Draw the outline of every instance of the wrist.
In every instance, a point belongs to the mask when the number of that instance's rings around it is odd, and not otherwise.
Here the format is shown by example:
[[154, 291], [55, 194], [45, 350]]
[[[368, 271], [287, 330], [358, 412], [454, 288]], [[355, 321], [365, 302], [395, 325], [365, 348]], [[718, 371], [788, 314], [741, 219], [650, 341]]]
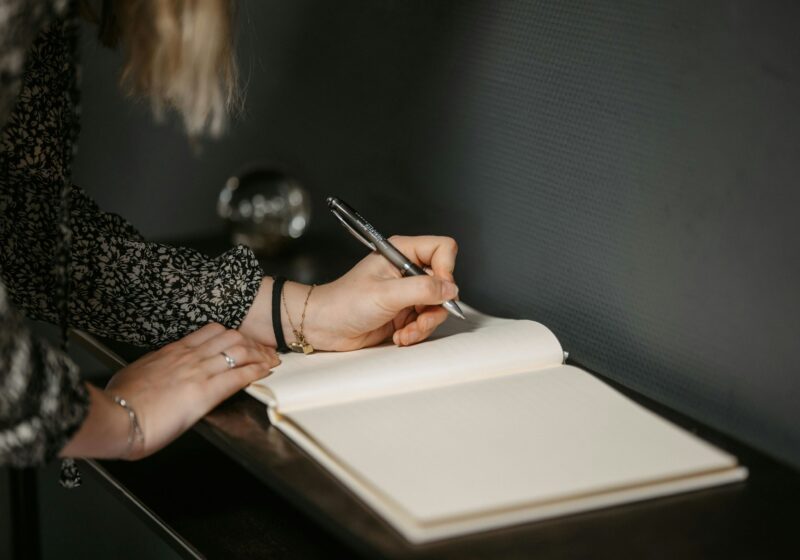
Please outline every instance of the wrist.
[[117, 394], [110, 394], [114, 404], [123, 410], [128, 420], [128, 429], [125, 450], [118, 458], [130, 460], [141, 457], [144, 452], [145, 448], [144, 432], [140, 423], [140, 418], [129, 401], [125, 398]]
[[273, 277], [265, 275], [262, 279], [260, 286], [247, 314], [241, 323], [238, 329], [244, 335], [264, 345], [276, 348], [277, 343], [272, 320], [272, 290], [274, 282]]
[[90, 397], [90, 405], [89, 412], [78, 430], [60, 452], [60, 457], [85, 457], [107, 459], [115, 459], [122, 458], [128, 450], [128, 439], [130, 431], [130, 422], [128, 414], [116, 403], [110, 395], [91, 384], [86, 384]]
[[283, 328], [286, 345], [294, 351], [310, 352], [314, 349], [321, 349], [318, 344], [313, 343], [309, 338], [310, 331], [308, 317], [308, 306], [311, 295], [316, 285], [309, 285], [291, 281], [286, 281], [281, 295]]
[[[274, 278], [270, 276], [265, 276], [247, 314], [238, 329], [243, 334], [265, 345], [277, 348], [278, 344], [274, 327], [272, 307], [272, 297]], [[281, 326], [286, 344], [295, 340], [292, 324], [287, 311], [287, 306], [292, 314], [292, 319], [298, 327], [306, 296], [310, 285], [304, 284], [290, 280], [286, 280], [277, 300]], [[303, 333], [308, 333], [308, 327], [310, 310], [308, 310]]]
[[[323, 317], [329, 284], [316, 285], [306, 307], [306, 297], [311, 285], [287, 279], [283, 286], [283, 294], [278, 299], [281, 325], [286, 343], [295, 342], [292, 322], [299, 328], [304, 306], [307, 308], [303, 329], [306, 340], [317, 350], [331, 350], [335, 348], [334, 334], [329, 332], [330, 322]], [[238, 329], [243, 334], [263, 344], [276, 348], [277, 344], [272, 317], [272, 292], [274, 281], [272, 276], [264, 276], [256, 296], [245, 318]]]

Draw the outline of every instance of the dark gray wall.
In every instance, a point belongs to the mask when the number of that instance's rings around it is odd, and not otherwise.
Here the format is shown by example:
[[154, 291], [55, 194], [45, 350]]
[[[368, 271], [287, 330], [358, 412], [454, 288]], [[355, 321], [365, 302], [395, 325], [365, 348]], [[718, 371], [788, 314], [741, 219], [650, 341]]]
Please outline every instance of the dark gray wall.
[[[215, 194], [231, 170], [251, 159], [267, 158], [288, 164], [317, 195], [315, 228], [336, 230], [343, 243], [352, 242], [322, 210], [320, 202], [329, 192], [347, 198], [389, 232], [451, 234], [461, 246], [457, 275], [464, 300], [491, 313], [537, 319], [552, 328], [576, 361], [800, 466], [800, 359], [796, 354], [800, 332], [800, 227], [796, 218], [800, 195], [795, 183], [800, 173], [800, 5], [789, 1], [558, 2], [300, 1], [243, 2], [242, 55], [248, 87], [248, 116], [224, 141], [207, 144], [203, 158], [194, 160], [177, 128], [151, 126], [143, 109], [124, 104], [114, 92], [115, 56], [86, 48], [84, 128], [75, 178], [107, 208], [121, 212], [151, 236], [176, 237], [220, 230], [213, 212]], [[417, 218], [406, 225], [401, 214], [414, 212]]]

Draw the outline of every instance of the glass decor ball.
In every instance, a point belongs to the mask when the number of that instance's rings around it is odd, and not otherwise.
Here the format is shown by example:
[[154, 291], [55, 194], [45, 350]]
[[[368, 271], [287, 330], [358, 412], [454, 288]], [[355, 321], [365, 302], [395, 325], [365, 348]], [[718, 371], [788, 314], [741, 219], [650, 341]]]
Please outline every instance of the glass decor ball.
[[255, 252], [266, 255], [276, 255], [291, 245], [292, 241], [300, 238], [307, 229], [310, 218], [310, 197], [308, 191], [295, 179], [276, 169], [261, 166], [251, 168], [229, 178], [219, 195], [217, 207], [218, 215], [226, 221], [233, 244], [243, 244], [252, 248]]

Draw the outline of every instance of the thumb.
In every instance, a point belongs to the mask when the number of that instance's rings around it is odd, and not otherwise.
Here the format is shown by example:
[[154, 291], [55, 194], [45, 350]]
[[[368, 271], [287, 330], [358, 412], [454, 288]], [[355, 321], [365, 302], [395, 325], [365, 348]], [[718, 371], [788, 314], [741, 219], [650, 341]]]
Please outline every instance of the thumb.
[[458, 287], [452, 281], [429, 275], [414, 276], [384, 280], [380, 285], [379, 300], [383, 307], [398, 312], [404, 308], [416, 305], [437, 305], [446, 300], [455, 298], [458, 293]]

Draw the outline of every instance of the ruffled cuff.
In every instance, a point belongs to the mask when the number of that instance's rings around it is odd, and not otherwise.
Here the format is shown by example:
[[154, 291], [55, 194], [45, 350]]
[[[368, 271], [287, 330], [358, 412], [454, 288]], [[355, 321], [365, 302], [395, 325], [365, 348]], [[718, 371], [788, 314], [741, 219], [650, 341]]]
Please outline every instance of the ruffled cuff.
[[89, 394], [83, 382], [79, 379], [77, 366], [67, 356], [44, 344], [36, 343], [30, 353], [31, 361], [29, 365], [37, 372], [30, 376], [26, 393], [34, 397], [21, 403], [25, 410], [23, 414], [17, 415], [19, 421], [2, 431], [0, 446], [8, 464], [19, 467], [38, 466], [53, 460], [79, 428], [88, 413], [90, 402]]
[[242, 245], [237, 246], [223, 254], [220, 258], [220, 268], [219, 273], [213, 281], [212, 293], [217, 304], [214, 313], [213, 320], [222, 324], [228, 328], [238, 328], [248, 312], [259, 290], [264, 274], [261, 266], [251, 248]]

